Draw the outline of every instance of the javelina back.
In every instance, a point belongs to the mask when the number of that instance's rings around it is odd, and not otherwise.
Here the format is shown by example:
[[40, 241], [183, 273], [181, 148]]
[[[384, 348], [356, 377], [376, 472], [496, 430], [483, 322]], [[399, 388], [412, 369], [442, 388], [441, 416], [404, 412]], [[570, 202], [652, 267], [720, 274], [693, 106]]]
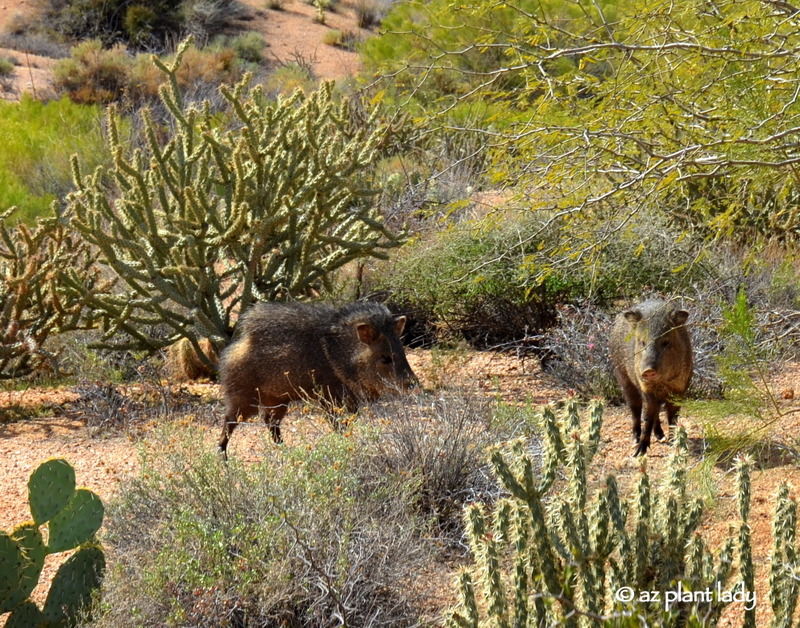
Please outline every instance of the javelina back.
[[220, 380], [226, 404], [225, 422], [219, 448], [225, 454], [229, 438], [237, 423], [262, 412], [275, 442], [281, 442], [280, 424], [290, 402], [311, 397], [321, 400], [328, 408], [344, 403], [350, 410], [355, 410], [360, 400], [374, 400], [389, 388], [407, 389], [417, 384], [417, 379], [407, 361], [400, 339], [406, 320], [404, 316], [393, 316], [385, 306], [375, 303], [351, 304], [338, 309], [324, 305], [268, 303], [254, 306], [243, 317], [240, 337], [221, 355]]
[[[649, 446], [652, 431], [659, 440], [665, 438], [659, 419], [660, 406], [665, 405], [669, 427], [676, 425], [679, 407], [674, 400], [686, 392], [692, 376], [693, 366], [691, 342], [686, 325], [689, 313], [672, 303], [659, 300], [647, 300], [621, 313], [616, 319], [611, 334], [610, 355], [616, 376], [632, 415], [634, 441], [637, 446], [635, 456], [645, 454]], [[641, 424], [644, 412], [644, 430]]]

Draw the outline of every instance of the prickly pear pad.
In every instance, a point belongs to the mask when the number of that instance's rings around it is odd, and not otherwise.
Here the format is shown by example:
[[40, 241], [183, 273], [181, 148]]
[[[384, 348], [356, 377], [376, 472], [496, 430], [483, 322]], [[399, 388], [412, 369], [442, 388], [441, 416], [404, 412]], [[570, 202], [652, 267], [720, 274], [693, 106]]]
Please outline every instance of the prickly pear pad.
[[75, 489], [75, 473], [73, 468], [66, 460], [55, 458], [42, 463], [32, 474], [28, 483], [28, 494], [30, 507], [33, 518], [37, 525], [42, 525], [55, 516], [60, 510], [64, 508], [73, 496]]
[[76, 491], [69, 503], [52, 518], [48, 525], [49, 532], [48, 547], [48, 553], [54, 553], [69, 550], [89, 541], [101, 526], [104, 514], [104, 507], [98, 496], [88, 489], [82, 488]]
[[15, 607], [19, 600], [15, 600], [19, 585], [21, 575], [22, 559], [18, 546], [8, 534], [0, 531], [0, 615]]
[[57, 623], [68, 621], [71, 625], [74, 621], [81, 609], [89, 603], [92, 591], [99, 587], [105, 568], [105, 558], [102, 549], [94, 545], [82, 548], [70, 557], [59, 569], [53, 581], [43, 609], [43, 615], [46, 621]]
[[19, 584], [16, 594], [12, 599], [12, 608], [26, 600], [38, 583], [39, 577], [44, 565], [46, 550], [43, 538], [39, 527], [33, 522], [26, 522], [17, 526], [12, 532], [11, 537], [18, 546], [21, 560]]

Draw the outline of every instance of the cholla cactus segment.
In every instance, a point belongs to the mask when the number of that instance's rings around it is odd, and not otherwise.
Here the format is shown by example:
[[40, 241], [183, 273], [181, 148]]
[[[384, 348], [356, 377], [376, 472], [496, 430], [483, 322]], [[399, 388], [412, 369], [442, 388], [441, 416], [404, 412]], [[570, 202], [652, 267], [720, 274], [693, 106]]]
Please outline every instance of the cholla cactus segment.
[[458, 580], [458, 587], [461, 594], [461, 604], [463, 608], [463, 613], [458, 611], [451, 611], [446, 623], [453, 628], [479, 628], [479, 613], [472, 579], [468, 571], [464, 569], [461, 573]]
[[774, 616], [773, 625], [777, 628], [790, 627], [796, 606], [798, 591], [798, 583], [793, 573], [796, 568], [796, 554], [795, 539], [797, 520], [797, 504], [789, 495], [789, 487], [785, 483], [780, 486], [777, 494], [775, 515], [773, 523], [773, 537], [774, 541], [770, 571], [770, 595]]

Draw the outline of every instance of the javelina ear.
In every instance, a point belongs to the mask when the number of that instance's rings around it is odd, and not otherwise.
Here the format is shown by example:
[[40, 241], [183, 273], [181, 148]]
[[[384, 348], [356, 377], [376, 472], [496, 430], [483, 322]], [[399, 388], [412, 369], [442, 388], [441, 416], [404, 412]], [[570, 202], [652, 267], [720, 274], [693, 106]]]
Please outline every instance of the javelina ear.
[[369, 323], [364, 322], [357, 325], [356, 328], [359, 339], [361, 342], [368, 345], [373, 343], [378, 338], [378, 331]]
[[627, 321], [633, 324], [641, 321], [643, 317], [642, 313], [638, 310], [630, 309], [632, 310], [626, 310], [623, 315]]
[[395, 332], [398, 337], [402, 335], [406, 322], [406, 316], [399, 316], [394, 319]]
[[688, 321], [689, 313], [685, 310], [677, 310], [672, 313], [671, 318], [672, 322], [677, 326], [683, 325]]

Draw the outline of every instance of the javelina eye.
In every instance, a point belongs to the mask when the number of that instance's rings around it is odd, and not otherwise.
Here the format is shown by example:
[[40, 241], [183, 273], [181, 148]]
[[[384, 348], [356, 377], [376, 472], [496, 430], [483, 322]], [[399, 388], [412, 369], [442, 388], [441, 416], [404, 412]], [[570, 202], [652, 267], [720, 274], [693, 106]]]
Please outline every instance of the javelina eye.
[[393, 357], [390, 355], [385, 355], [381, 357], [381, 363], [382, 363], [386, 365], [391, 365], [393, 362]]

